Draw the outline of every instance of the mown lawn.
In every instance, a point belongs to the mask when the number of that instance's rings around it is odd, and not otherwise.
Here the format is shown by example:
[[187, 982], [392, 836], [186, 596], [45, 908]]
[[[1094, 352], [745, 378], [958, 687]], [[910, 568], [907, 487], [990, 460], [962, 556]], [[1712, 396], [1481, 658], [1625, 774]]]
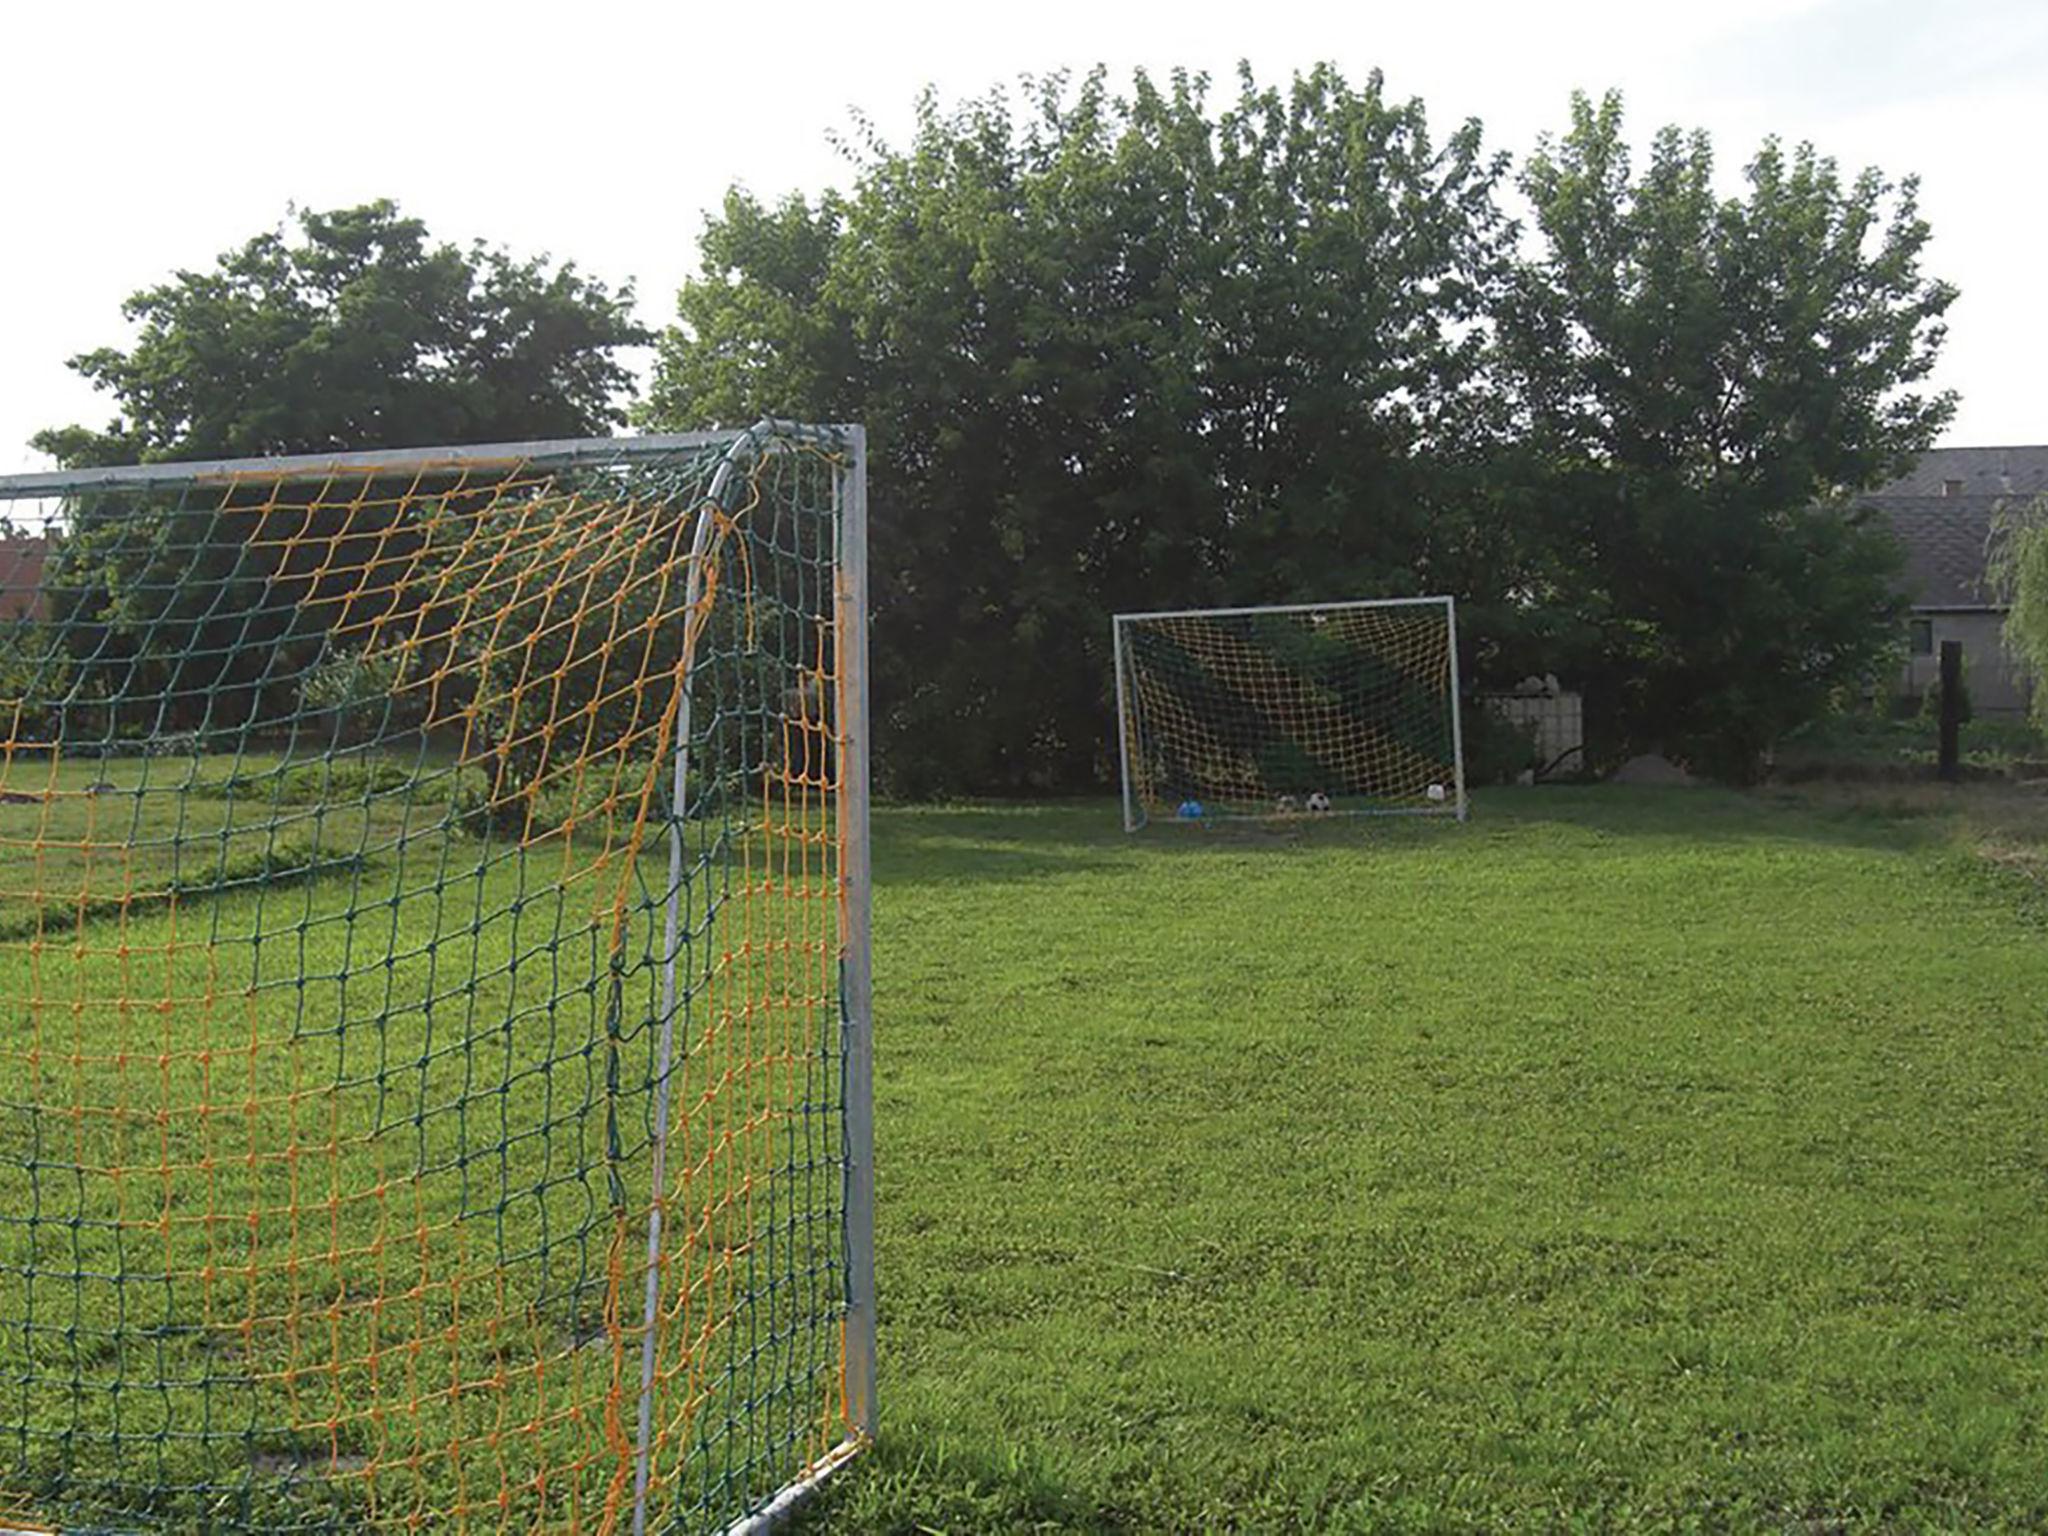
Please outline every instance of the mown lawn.
[[[348, 766], [254, 758], [11, 765], [0, 798], [0, 1526], [111, 1531], [595, 1530], [627, 1508], [640, 1374], [657, 1035], [665, 991], [667, 844], [661, 832], [637, 859], [626, 814], [518, 833], [460, 812], [448, 772], [379, 755]], [[824, 822], [784, 803], [689, 825], [686, 858], [734, 857], [690, 887], [676, 967], [682, 992], [659, 1340], [653, 1519], [706, 1528], [741, 1513], [836, 1432], [838, 1227], [837, 905]]]
[[1165, 827], [1127, 840], [1108, 806], [888, 811], [876, 818], [882, 1444], [814, 1506], [806, 1528], [876, 1532], [1491, 1529], [2038, 1529], [2048, 1524], [2048, 941], [2027, 849], [2042, 820], [2032, 801], [1988, 801], [2002, 830], [1984, 858], [1967, 799], [1797, 799], [1692, 791], [1552, 790], [1484, 795], [1471, 824], [1323, 825], [1282, 834]]
[[[1510, 1529], [2038, 1529], [2048, 1525], [2048, 800], [1986, 789], [1783, 795], [1549, 789], [1482, 796], [1474, 820], [1118, 831], [1112, 806], [881, 810], [875, 818], [882, 1443], [811, 1507], [807, 1529], [870, 1532]], [[341, 796], [255, 764], [259, 793], [114, 774], [100, 796], [65, 778], [0, 807], [0, 1110], [0, 1505], [51, 1518], [117, 1502], [124, 1528], [594, 1528], [615, 1504], [639, 1333], [614, 1202], [642, 1209], [663, 865], [451, 839], [373, 773]], [[707, 1010], [692, 1024], [672, 1358], [682, 1407], [662, 1431], [656, 1511], [702, 1526], [765, 1488], [759, 1432], [802, 1445], [832, 1384], [830, 1290], [836, 1125], [775, 1110], [832, 1061], [829, 891], [810, 841], [782, 839], [797, 867], [752, 864], [727, 934], [781, 937], [751, 960], [704, 955]], [[622, 976], [604, 958], [609, 891], [624, 878], [632, 919]], [[767, 1327], [720, 1322], [743, 1287], [770, 1298]], [[821, 1186], [785, 1210], [766, 1197], [778, 1177]]]

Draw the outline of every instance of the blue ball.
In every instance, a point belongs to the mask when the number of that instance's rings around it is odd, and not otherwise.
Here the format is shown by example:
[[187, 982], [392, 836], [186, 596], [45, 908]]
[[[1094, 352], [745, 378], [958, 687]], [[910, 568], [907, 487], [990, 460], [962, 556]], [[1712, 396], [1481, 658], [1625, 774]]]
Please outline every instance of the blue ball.
[[1177, 815], [1182, 819], [1200, 819], [1205, 815], [1204, 808], [1199, 801], [1189, 798], [1180, 803]]

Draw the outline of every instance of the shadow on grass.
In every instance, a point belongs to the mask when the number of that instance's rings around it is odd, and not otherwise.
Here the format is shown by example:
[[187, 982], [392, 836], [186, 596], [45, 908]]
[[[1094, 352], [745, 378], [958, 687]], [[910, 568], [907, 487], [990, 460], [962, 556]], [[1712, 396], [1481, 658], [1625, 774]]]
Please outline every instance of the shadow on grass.
[[1020, 881], [1122, 871], [1168, 859], [1206, 860], [1319, 849], [1425, 849], [1438, 839], [1457, 835], [1457, 824], [1448, 817], [1350, 817], [1208, 822], [1197, 825], [1165, 823], [1127, 834], [1113, 802], [1091, 801], [878, 808], [873, 819], [876, 881], [893, 886]]
[[1029, 805], [1003, 804], [877, 807], [873, 820], [876, 882], [892, 886], [998, 882], [1064, 877], [1127, 867], [1136, 856], [1107, 802], [1079, 801]]
[[1755, 789], [1558, 786], [1493, 792], [1480, 801], [1485, 825], [1551, 826], [1580, 835], [1699, 846], [1738, 843], [1822, 846], [1912, 855], [1949, 854], [1970, 863], [2042, 864], [2048, 857], [2048, 795], [2036, 788], [2009, 784], [1930, 784], [1818, 783]]
[[1006, 881], [1075, 875], [1168, 859], [1355, 849], [1375, 853], [1427, 853], [1472, 839], [1556, 833], [1698, 846], [1713, 843], [1797, 843], [1907, 853], [1967, 842], [1971, 833], [1996, 833], [2004, 842], [2048, 844], [2048, 794], [2008, 786], [1816, 784], [1742, 791], [1715, 787], [1567, 786], [1485, 790], [1474, 796], [1472, 819], [1464, 825], [1439, 817], [1343, 817], [1156, 825], [1126, 834], [1114, 801], [1094, 800], [877, 809], [875, 821], [877, 879], [886, 884]]
[[1951, 836], [1953, 818], [1968, 809], [1970, 790], [1929, 785], [1927, 794], [1909, 786], [1776, 786], [1744, 791], [1710, 786], [1676, 787], [1589, 785], [1497, 790], [1479, 798], [1479, 814], [1487, 820], [1519, 825], [1555, 824], [1606, 836], [1680, 840], [1695, 844], [1707, 841], [1801, 841], [1905, 851], [1945, 841]]

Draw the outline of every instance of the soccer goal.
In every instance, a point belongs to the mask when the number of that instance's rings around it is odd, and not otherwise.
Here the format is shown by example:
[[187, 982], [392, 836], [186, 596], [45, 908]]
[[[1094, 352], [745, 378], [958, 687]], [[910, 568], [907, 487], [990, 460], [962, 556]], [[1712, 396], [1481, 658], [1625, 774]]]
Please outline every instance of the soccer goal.
[[1113, 629], [1125, 827], [1134, 831], [1156, 817], [1182, 820], [1334, 814], [1445, 814], [1464, 819], [1466, 805], [1458, 708], [1455, 602], [1449, 596], [1425, 598], [1118, 614]]
[[764, 423], [736, 432], [75, 471], [0, 480], [39, 575], [0, 632], [0, 1527], [70, 1531], [712, 1531], [763, 1526], [870, 1439], [874, 1396], [864, 438], [859, 428]]

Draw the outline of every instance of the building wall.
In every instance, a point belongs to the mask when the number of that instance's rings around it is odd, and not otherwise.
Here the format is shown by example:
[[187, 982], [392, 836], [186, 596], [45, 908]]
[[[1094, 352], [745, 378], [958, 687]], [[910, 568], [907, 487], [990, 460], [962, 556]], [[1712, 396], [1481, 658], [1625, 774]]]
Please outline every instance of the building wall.
[[41, 609], [41, 591], [47, 546], [44, 540], [33, 538], [0, 538], [0, 621], [18, 620], [33, 616]]
[[1575, 776], [1585, 772], [1582, 695], [1561, 690], [1554, 693], [1481, 695], [1479, 701], [1512, 725], [1532, 730], [1538, 762], [1548, 771], [1561, 776]]
[[1907, 696], [1919, 697], [1938, 682], [1940, 645], [1945, 640], [1957, 640], [1963, 644], [1965, 680], [1973, 710], [1992, 714], [2025, 712], [2030, 702], [2031, 683], [2020, 663], [2006, 650], [2002, 634], [2004, 615], [2000, 612], [1916, 612], [1912, 617], [1931, 625], [1932, 650], [1929, 654], [1909, 656], [1901, 676], [1900, 691]]

